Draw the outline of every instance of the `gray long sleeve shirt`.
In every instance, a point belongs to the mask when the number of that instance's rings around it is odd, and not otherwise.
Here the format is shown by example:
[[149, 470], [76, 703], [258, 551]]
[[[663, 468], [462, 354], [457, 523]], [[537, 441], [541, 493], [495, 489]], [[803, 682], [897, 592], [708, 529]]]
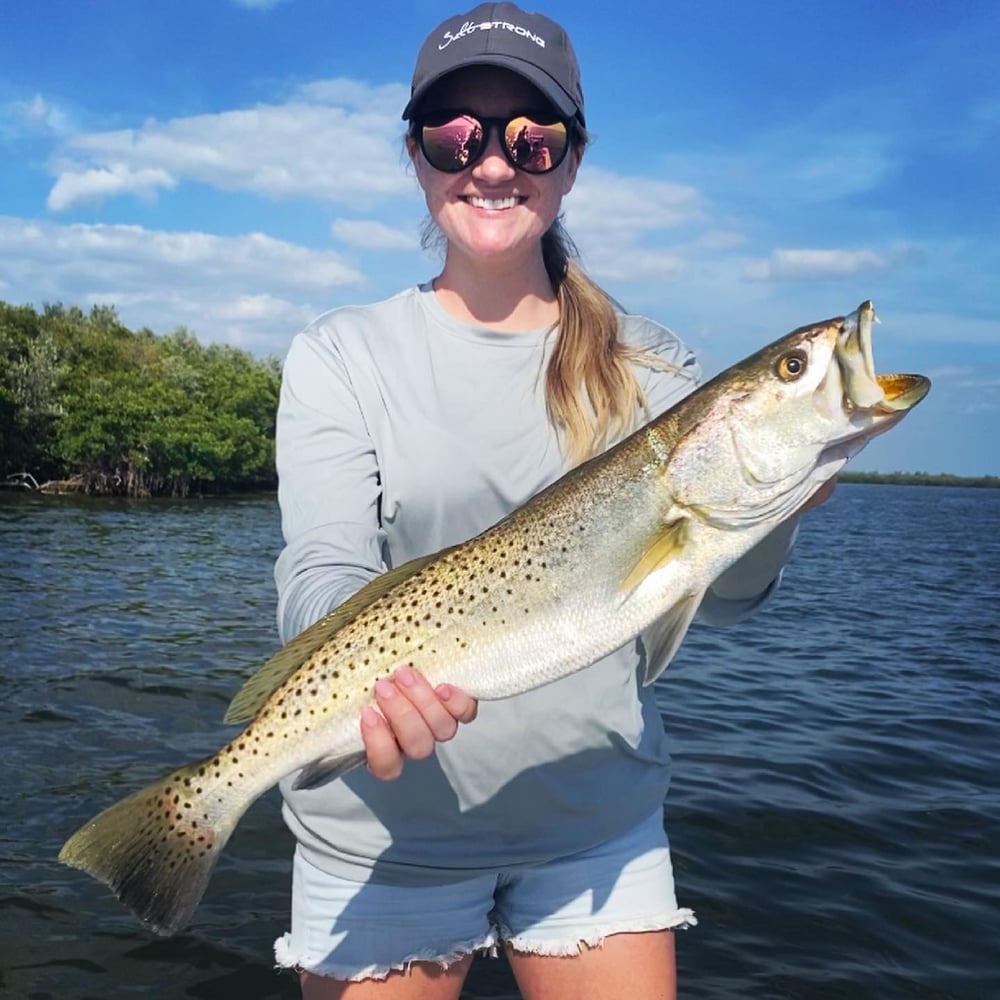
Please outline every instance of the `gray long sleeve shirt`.
[[[475, 536], [567, 471], [558, 439], [546, 416], [543, 375], [555, 337], [545, 330], [506, 334], [458, 321], [443, 310], [429, 286], [419, 286], [376, 304], [326, 312], [295, 338], [286, 359], [277, 426], [279, 495], [286, 546], [276, 564], [279, 630], [286, 642], [387, 568]], [[505, 701], [481, 703], [478, 719], [425, 761], [408, 761], [401, 780], [383, 784], [361, 769], [318, 789], [293, 791], [290, 778], [282, 783], [286, 820], [309, 859], [323, 870], [350, 878], [407, 884], [436, 883], [573, 853], [625, 832], [661, 805], [669, 782], [669, 762], [661, 720], [650, 689], [642, 689], [636, 675], [645, 651], [638, 640], [568, 678]], [[700, 610], [702, 619], [721, 625], [747, 616], [770, 593], [791, 543], [792, 529], [781, 529], [733, 568]], [[652, 414], [660, 413], [696, 387], [699, 371], [689, 350], [666, 329], [642, 317], [621, 315], [623, 339], [677, 366], [673, 371], [636, 368]]]

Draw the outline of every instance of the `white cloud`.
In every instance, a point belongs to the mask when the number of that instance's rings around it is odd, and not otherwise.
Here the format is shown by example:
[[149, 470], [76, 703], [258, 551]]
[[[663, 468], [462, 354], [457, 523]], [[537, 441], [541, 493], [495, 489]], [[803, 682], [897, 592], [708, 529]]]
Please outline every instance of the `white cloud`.
[[582, 239], [588, 234], [600, 235], [605, 240], [637, 233], [670, 230], [692, 222], [703, 222], [706, 217], [700, 193], [692, 186], [646, 177], [621, 175], [589, 164], [581, 173], [575, 187], [565, 202], [567, 224], [575, 235]]
[[[110, 262], [125, 272], [132, 269], [144, 274], [195, 273], [203, 279], [235, 278], [246, 281], [265, 280], [291, 287], [315, 289], [361, 282], [360, 272], [332, 251], [314, 251], [258, 233], [232, 237], [199, 232], [172, 232], [148, 230], [135, 225], [75, 224], [66, 226], [12, 219], [0, 219], [0, 254], [14, 252], [37, 259], [51, 257], [63, 267], [72, 267], [80, 274], [104, 275]], [[74, 253], [81, 258], [74, 262]]]
[[419, 249], [420, 239], [416, 232], [391, 226], [376, 220], [354, 220], [338, 219], [331, 224], [331, 232], [341, 242], [354, 247], [377, 250], [405, 250], [410, 251]]
[[749, 261], [744, 265], [743, 275], [749, 281], [810, 281], [842, 278], [879, 272], [888, 268], [892, 263], [885, 255], [869, 250], [811, 249], [776, 249], [766, 258]]
[[696, 188], [667, 180], [620, 174], [589, 164], [584, 167], [572, 191], [564, 203], [566, 228], [579, 249], [585, 268], [599, 281], [629, 283], [651, 282], [657, 284], [676, 280], [687, 267], [685, 259], [676, 246], [662, 246], [665, 237], [687, 232], [694, 226], [706, 224], [708, 220], [701, 195]]
[[201, 232], [166, 232], [125, 225], [62, 225], [0, 216], [0, 269], [18, 294], [38, 306], [50, 300], [73, 304], [107, 304], [116, 306], [126, 325], [166, 332], [181, 324], [189, 327], [205, 341], [226, 341], [259, 351], [282, 353], [291, 335], [341, 290], [365, 287], [365, 278], [354, 264], [334, 251], [313, 250], [257, 233], [223, 237]]
[[296, 97], [309, 103], [339, 106], [350, 110], [388, 116], [396, 126], [396, 133], [401, 135], [404, 127], [399, 116], [409, 97], [409, 88], [401, 84], [370, 85], [361, 81], [340, 77], [314, 81], [300, 85], [295, 92]]
[[163, 186], [157, 179], [194, 180], [228, 191], [245, 191], [273, 198], [310, 197], [356, 207], [412, 193], [414, 185], [403, 164], [402, 125], [398, 117], [406, 90], [400, 86], [372, 87], [351, 81], [333, 80], [304, 85], [288, 102], [165, 120], [151, 120], [136, 128], [78, 134], [67, 141], [52, 163], [57, 178], [49, 199], [63, 210], [102, 193], [106, 197], [134, 190], [127, 181], [142, 181], [147, 189]]
[[67, 112], [44, 98], [41, 94], [35, 94], [30, 100], [9, 102], [0, 107], [0, 136], [8, 138], [28, 134], [62, 136], [71, 132], [71, 121]]
[[174, 188], [177, 182], [167, 171], [157, 168], [143, 168], [134, 170], [119, 162], [106, 168], [90, 169], [79, 172], [66, 172], [61, 175], [49, 193], [46, 206], [53, 212], [63, 211], [81, 203], [98, 203], [115, 196], [127, 193], [151, 198], [159, 188]]
[[612, 282], [629, 284], [648, 282], [656, 284], [675, 281], [687, 270], [688, 264], [682, 256], [669, 250], [633, 248], [627, 253], [613, 246], [602, 246], [591, 241], [581, 252], [582, 261], [588, 272], [599, 282]]

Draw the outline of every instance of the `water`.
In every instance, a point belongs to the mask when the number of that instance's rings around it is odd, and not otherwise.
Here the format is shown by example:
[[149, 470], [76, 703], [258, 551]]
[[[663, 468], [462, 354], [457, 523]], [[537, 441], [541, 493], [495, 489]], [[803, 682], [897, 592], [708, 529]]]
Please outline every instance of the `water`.
[[[695, 629], [657, 689], [675, 752], [675, 777], [666, 812], [682, 901], [698, 910], [700, 925], [678, 938], [682, 996], [691, 1000], [742, 998], [981, 1000], [1000, 995], [1000, 491], [844, 485], [828, 505], [810, 514], [781, 593], [758, 618], [730, 630]], [[5, 765], [0, 797], [0, 995], [26, 1000], [97, 1000], [133, 996], [222, 1000], [298, 997], [293, 976], [272, 970], [271, 942], [286, 929], [291, 845], [273, 792], [256, 804], [236, 832], [190, 929], [171, 941], [148, 935], [97, 883], [54, 862], [63, 839], [96, 810], [171, 766], [213, 750], [227, 732], [218, 721], [238, 683], [275, 648], [271, 567], [280, 542], [273, 498], [134, 503], [0, 495], [0, 675], [0, 737]], [[517, 997], [502, 961], [476, 963], [464, 994], [469, 998]]]

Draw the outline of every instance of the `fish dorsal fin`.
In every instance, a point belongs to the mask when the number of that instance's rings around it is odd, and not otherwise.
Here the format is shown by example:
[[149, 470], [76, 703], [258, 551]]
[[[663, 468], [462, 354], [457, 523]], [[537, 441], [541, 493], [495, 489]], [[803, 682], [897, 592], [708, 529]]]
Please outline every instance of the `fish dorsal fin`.
[[649, 686], [663, 673], [678, 650], [695, 615], [704, 598], [705, 590], [688, 595], [672, 606], [664, 615], [657, 619], [640, 634], [646, 651], [646, 660], [643, 686]]
[[363, 611], [396, 585], [418, 572], [449, 549], [414, 559], [375, 578], [335, 609], [306, 629], [278, 651], [244, 683], [229, 705], [224, 720], [226, 724], [246, 722], [255, 717], [272, 693], [292, 675], [310, 656]]
[[687, 536], [687, 520], [682, 517], [665, 525], [620, 585], [620, 590], [628, 595], [654, 572], [663, 567], [682, 552]]

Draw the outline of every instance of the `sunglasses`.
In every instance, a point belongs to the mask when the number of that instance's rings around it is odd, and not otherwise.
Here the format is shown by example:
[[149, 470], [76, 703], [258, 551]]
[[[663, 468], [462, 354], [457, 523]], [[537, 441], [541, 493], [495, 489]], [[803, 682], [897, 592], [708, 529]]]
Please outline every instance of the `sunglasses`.
[[571, 123], [546, 112], [521, 113], [508, 118], [481, 117], [465, 111], [443, 111], [422, 116], [416, 121], [418, 142], [425, 158], [437, 170], [454, 174], [471, 167], [482, 158], [488, 145], [490, 132], [497, 130], [503, 155], [512, 166], [531, 174], [544, 174], [557, 168], [565, 157], [570, 145]]

